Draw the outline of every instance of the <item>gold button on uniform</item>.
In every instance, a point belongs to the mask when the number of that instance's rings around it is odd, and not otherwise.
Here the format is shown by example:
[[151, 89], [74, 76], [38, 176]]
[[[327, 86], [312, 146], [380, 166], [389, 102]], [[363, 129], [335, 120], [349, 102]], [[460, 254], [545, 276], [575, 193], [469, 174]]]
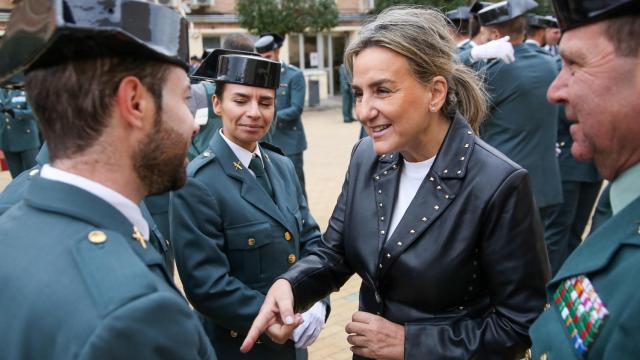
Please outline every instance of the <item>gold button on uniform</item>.
[[291, 236], [290, 232], [287, 231], [284, 233], [284, 237], [286, 241], [290, 241], [292, 238], [292, 234]]
[[291, 264], [295, 263], [297, 258], [296, 257], [294, 254], [290, 254], [288, 257], [288, 262]]
[[231, 330], [230, 332], [230, 336], [233, 338], [236, 338], [238, 335], [239, 334], [235, 331]]
[[93, 231], [88, 234], [88, 238], [91, 243], [96, 244], [101, 244], [105, 242], [106, 242], [107, 238], [106, 234], [104, 232], [100, 231]]
[[547, 353], [543, 353], [542, 355], [541, 353], [540, 360], [547, 360], [548, 356], [547, 357]]
[[256, 242], [254, 238], [249, 238], [247, 244], [248, 242], [248, 246], [251, 247], [255, 246], [255, 242]]

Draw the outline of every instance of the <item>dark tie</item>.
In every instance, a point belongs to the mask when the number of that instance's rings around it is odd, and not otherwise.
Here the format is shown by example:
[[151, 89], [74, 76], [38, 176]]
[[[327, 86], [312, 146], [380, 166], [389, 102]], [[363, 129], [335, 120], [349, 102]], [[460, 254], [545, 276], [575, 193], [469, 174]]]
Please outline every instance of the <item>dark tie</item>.
[[249, 165], [249, 169], [252, 170], [255, 175], [258, 182], [269, 195], [273, 198], [274, 194], [268, 177], [266, 173], [262, 162], [259, 156], [254, 154], [251, 160]]

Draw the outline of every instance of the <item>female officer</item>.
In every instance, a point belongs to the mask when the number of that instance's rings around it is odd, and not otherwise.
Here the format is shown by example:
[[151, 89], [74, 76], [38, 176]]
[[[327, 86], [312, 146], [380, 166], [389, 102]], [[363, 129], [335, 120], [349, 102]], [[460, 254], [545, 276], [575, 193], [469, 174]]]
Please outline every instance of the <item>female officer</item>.
[[193, 76], [215, 80], [217, 85], [213, 101], [215, 112], [222, 118], [223, 128], [213, 136], [208, 149], [189, 164], [187, 185], [172, 195], [171, 214], [171, 234], [174, 241], [177, 266], [187, 297], [202, 316], [205, 329], [220, 359], [298, 359], [306, 357], [306, 350], [300, 350], [296, 356], [296, 348], [304, 349], [316, 339], [325, 320], [326, 304], [319, 302], [303, 315], [305, 324], [292, 335], [292, 340], [281, 346], [263, 338], [255, 354], [243, 355], [239, 350], [243, 338], [264, 299], [264, 295], [274, 280], [318, 245], [321, 236], [318, 226], [310, 214], [292, 163], [275, 148], [267, 144], [257, 144], [267, 131], [274, 117], [275, 101], [275, 90], [279, 85], [280, 64], [260, 57], [256, 54], [225, 50], [215, 50]]
[[[362, 29], [359, 37], [346, 51], [345, 60], [352, 72], [357, 114], [369, 135], [354, 147], [343, 188], [322, 243], [315, 252], [298, 263], [273, 285], [243, 347], [246, 352], [257, 334], [275, 321], [295, 325], [292, 303], [299, 312], [342, 285], [355, 272], [362, 277], [359, 308], [346, 328], [354, 358], [415, 359], [520, 359], [530, 344], [527, 329], [545, 307], [544, 284], [549, 272], [540, 222], [533, 199], [527, 172], [478, 138], [475, 131], [486, 112], [485, 98], [478, 81], [469, 71], [454, 61], [456, 48], [447, 31], [447, 22], [441, 13], [428, 8], [389, 8]], [[267, 333], [276, 338], [284, 337], [287, 333], [271, 326]]]

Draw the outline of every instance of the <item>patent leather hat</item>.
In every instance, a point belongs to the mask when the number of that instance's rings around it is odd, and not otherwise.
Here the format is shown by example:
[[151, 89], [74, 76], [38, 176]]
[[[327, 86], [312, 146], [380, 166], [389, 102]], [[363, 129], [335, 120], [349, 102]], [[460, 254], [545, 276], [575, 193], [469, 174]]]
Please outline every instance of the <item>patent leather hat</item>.
[[461, 6], [457, 8], [457, 9], [449, 11], [446, 13], [446, 17], [450, 20], [454, 21], [467, 20], [471, 17], [470, 8], [471, 7], [465, 6]]
[[186, 20], [174, 10], [165, 6], [146, 2], [131, 0], [23, 0], [18, 2], [12, 12], [4, 37], [0, 43], [0, 82], [5, 82], [20, 73], [27, 73], [33, 69], [50, 66], [75, 59], [86, 59], [120, 55], [171, 63], [187, 69], [189, 61], [188, 38], [188, 29]]
[[530, 10], [538, 6], [537, 2], [533, 0], [507, 0], [487, 6], [478, 12], [478, 17], [479, 23], [483, 26], [489, 26], [509, 21], [523, 15]]
[[196, 71], [190, 76], [195, 79], [226, 83], [232, 83], [257, 87], [276, 89], [280, 86], [281, 63], [266, 59], [255, 53], [224, 49], [214, 49], [203, 61]]
[[473, 2], [469, 10], [470, 14], [473, 15], [477, 15], [477, 13], [485, 7], [492, 5], [492, 3], [477, 0]]
[[280, 48], [284, 42], [284, 37], [274, 32], [268, 32], [260, 35], [260, 37], [254, 44], [257, 53], [263, 53]]
[[550, 16], [543, 16], [532, 14], [527, 14], [527, 24], [529, 27], [542, 28], [557, 28], [558, 26], [556, 19]]
[[636, 0], [552, 0], [558, 22], [561, 30], [565, 31], [594, 22], [626, 15], [640, 14], [640, 1]]

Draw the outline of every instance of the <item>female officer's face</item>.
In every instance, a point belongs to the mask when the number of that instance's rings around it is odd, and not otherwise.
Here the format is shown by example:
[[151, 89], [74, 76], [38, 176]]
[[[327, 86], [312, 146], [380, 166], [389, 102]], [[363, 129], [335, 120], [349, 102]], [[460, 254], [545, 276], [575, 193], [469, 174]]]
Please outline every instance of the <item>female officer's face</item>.
[[223, 126], [222, 130], [225, 136], [236, 144], [250, 151], [254, 151], [257, 143], [267, 132], [274, 116], [275, 106], [275, 90], [236, 84], [226, 83], [224, 87], [222, 98], [214, 96], [213, 101], [215, 112], [222, 118]]
[[373, 140], [375, 152], [381, 154], [400, 151], [408, 161], [421, 161], [429, 158], [424, 158], [430, 151], [424, 151], [434, 147], [429, 145], [431, 129], [435, 113], [430, 114], [433, 98], [433, 86], [420, 83], [414, 76], [405, 57], [391, 50], [381, 47], [371, 47], [362, 51], [354, 58], [353, 69], [353, 87], [356, 100], [355, 110], [359, 120], [365, 128], [368, 134]]

